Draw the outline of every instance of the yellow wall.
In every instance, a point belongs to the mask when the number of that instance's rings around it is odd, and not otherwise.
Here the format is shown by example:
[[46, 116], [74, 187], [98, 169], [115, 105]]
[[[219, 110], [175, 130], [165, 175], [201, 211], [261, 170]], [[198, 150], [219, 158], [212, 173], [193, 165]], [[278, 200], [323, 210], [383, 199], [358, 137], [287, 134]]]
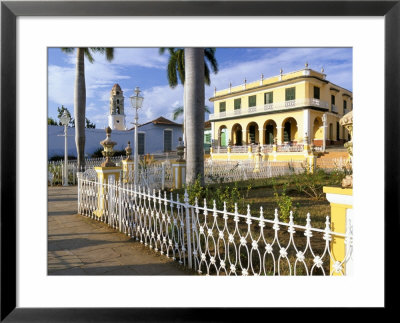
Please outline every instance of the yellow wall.
[[[293, 141], [303, 141], [303, 116], [304, 114], [302, 110], [293, 111], [289, 114], [286, 112], [264, 115], [255, 116], [243, 117], [239, 119], [235, 119], [220, 121], [216, 121], [214, 124], [214, 129], [213, 138], [217, 138], [221, 127], [226, 127], [229, 132], [229, 137], [234, 145], [236, 141], [236, 137], [232, 130], [235, 125], [240, 125], [242, 129], [242, 135], [243, 141], [245, 137], [243, 132], [246, 131], [246, 136], [248, 139], [248, 132], [247, 130], [249, 125], [254, 123], [258, 126], [258, 130], [262, 129], [262, 136], [261, 141], [258, 141], [258, 137], [259, 133], [256, 133], [256, 142], [259, 143], [264, 144], [265, 135], [265, 131], [266, 125], [268, 121], [274, 121], [277, 127], [274, 132], [277, 133], [278, 139], [279, 142], [279, 136], [283, 136], [283, 129], [278, 127], [283, 127], [288, 118], [294, 118], [297, 124], [297, 128], [292, 122], [292, 127], [291, 132], [294, 137]], [[322, 111], [318, 114], [322, 119]]]
[[[335, 105], [337, 109], [337, 113], [340, 117], [352, 110], [352, 92], [340, 87], [325, 80], [325, 75], [321, 73], [312, 70], [301, 70], [282, 75], [282, 81], [279, 75], [273, 77], [236, 86], [216, 92], [214, 97], [210, 98], [210, 102], [214, 102], [214, 112], [217, 116], [220, 113], [219, 108], [219, 102], [226, 102], [226, 113], [234, 112], [234, 100], [241, 98], [241, 107], [242, 113], [246, 112], [249, 106], [248, 101], [249, 96], [256, 95], [256, 106], [264, 106], [264, 93], [273, 91], [273, 103], [285, 102], [285, 89], [295, 87], [296, 99], [312, 99], [314, 96], [314, 86], [320, 87], [320, 101], [326, 102], [331, 113], [331, 95], [335, 95]], [[345, 112], [343, 100], [347, 102], [347, 109]], [[304, 76], [305, 71], [310, 75]], [[315, 76], [318, 78], [313, 78], [309, 76]], [[332, 88], [339, 90], [335, 92]]]
[[[320, 100], [329, 106], [329, 111], [326, 111], [327, 117], [326, 140], [331, 140], [348, 139], [348, 132], [343, 127], [339, 125], [339, 137], [337, 137], [337, 123], [344, 114], [352, 110], [352, 93], [340, 87], [325, 80], [325, 75], [316, 71], [302, 70], [272, 77], [264, 80], [260, 80], [218, 91], [214, 97], [210, 99], [214, 104], [214, 112], [217, 118], [212, 120], [213, 126], [213, 139], [219, 139], [220, 126], [225, 126], [229, 132], [229, 138], [234, 145], [236, 141], [236, 137], [233, 131], [233, 126], [236, 124], [241, 125], [243, 134], [243, 144], [249, 143], [248, 126], [253, 122], [257, 124], [258, 128], [263, 132], [256, 131], [256, 143], [265, 144], [265, 130], [267, 121], [272, 119], [275, 123], [277, 128], [274, 129], [274, 137], [278, 137], [278, 143], [283, 142], [283, 128], [285, 119], [291, 117], [296, 120], [296, 125], [292, 124], [291, 130], [292, 136], [292, 141], [301, 142], [304, 138], [304, 115], [303, 110], [287, 108], [283, 112], [275, 113], [267, 112], [262, 115], [245, 115], [249, 107], [249, 96], [256, 95], [256, 107], [264, 106], [264, 94], [273, 91], [273, 103], [285, 102], [285, 89], [295, 87], [295, 100], [308, 99], [314, 98], [314, 86], [320, 87]], [[310, 124], [308, 136], [311, 139], [323, 140], [323, 135], [322, 116], [325, 111], [314, 110], [310, 109]], [[219, 106], [221, 102], [226, 102], [226, 113], [231, 119], [218, 120]], [[234, 116], [234, 100], [239, 98], [241, 99], [241, 115]], [[335, 103], [338, 113], [331, 112], [331, 95], [335, 95]], [[343, 111], [343, 103], [344, 99], [347, 103], [347, 110]], [[319, 118], [318, 123], [318, 129], [314, 128], [316, 118]], [[330, 132], [330, 124], [332, 124], [332, 132]], [[317, 78], [308, 77], [310, 76], [316, 76]], [[309, 75], [305, 76], [306, 71]], [[336, 88], [338, 91], [331, 90]]]

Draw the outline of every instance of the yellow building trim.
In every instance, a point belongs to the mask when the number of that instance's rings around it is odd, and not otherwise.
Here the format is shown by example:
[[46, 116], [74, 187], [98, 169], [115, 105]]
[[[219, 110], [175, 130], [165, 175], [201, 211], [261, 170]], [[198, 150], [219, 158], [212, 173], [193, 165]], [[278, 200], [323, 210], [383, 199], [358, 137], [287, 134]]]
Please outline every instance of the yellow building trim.
[[[347, 229], [349, 212], [348, 210], [353, 208], [352, 203], [352, 199], [351, 197], [353, 192], [352, 189], [345, 189], [338, 187], [323, 187], [323, 192], [327, 194], [327, 199], [329, 200], [331, 207], [331, 229], [333, 232], [345, 234], [348, 230]], [[332, 275], [341, 275], [341, 273], [337, 273], [333, 271], [334, 265], [334, 261], [343, 261], [346, 256], [346, 249], [345, 238], [339, 236], [333, 235], [331, 243], [331, 252], [334, 260], [333, 262], [331, 259], [330, 268]], [[347, 264], [343, 264], [343, 273], [346, 274], [346, 268]], [[341, 201], [345, 201], [347, 203], [336, 203]]]
[[353, 195], [353, 189], [349, 188], [333, 187], [329, 187], [325, 186], [324, 188], [323, 186], [323, 192], [326, 193], [336, 194], [345, 195]]

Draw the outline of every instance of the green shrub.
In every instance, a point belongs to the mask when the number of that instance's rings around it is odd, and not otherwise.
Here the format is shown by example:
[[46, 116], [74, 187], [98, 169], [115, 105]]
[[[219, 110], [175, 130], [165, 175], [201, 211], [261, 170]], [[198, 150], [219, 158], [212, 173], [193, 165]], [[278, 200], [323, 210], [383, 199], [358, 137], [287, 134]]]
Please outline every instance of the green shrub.
[[[64, 161], [64, 155], [55, 155], [51, 157], [50, 156], [49, 161]], [[76, 156], [68, 156], [68, 160], [75, 160], [77, 159]]]
[[226, 207], [228, 212], [234, 212], [236, 202], [238, 206], [238, 212], [242, 213], [246, 211], [245, 196], [248, 196], [249, 191], [251, 188], [251, 184], [244, 188], [239, 188], [237, 183], [231, 184], [217, 185], [210, 185], [202, 186], [201, 182], [199, 177], [194, 184], [188, 186], [187, 189], [189, 201], [189, 204], [194, 205], [196, 198], [197, 198], [199, 205], [203, 205], [203, 200], [206, 199], [208, 204], [207, 206], [210, 208], [214, 207], [211, 203], [215, 200], [217, 210], [223, 210], [224, 202], [226, 203]]
[[[104, 150], [103, 147], [99, 147], [99, 148], [95, 150], [93, 154], [92, 153], [91, 158], [101, 158], [103, 157], [102, 152]], [[113, 157], [121, 156], [125, 156], [126, 154], [125, 150], [123, 149], [119, 150], [115, 150], [114, 153]]]
[[318, 168], [315, 169], [314, 172], [310, 172], [306, 167], [303, 173], [295, 174], [292, 176], [291, 180], [295, 187], [298, 192], [306, 195], [312, 199], [316, 200], [320, 200], [324, 198], [323, 187], [331, 185], [334, 186], [340, 185], [343, 178], [345, 177], [346, 173], [342, 170], [337, 169], [330, 173], [329, 173], [322, 169]]
[[287, 223], [289, 223], [290, 211], [294, 212], [293, 213], [294, 219], [297, 215], [297, 209], [293, 206], [293, 202], [291, 197], [286, 194], [286, 190], [288, 185], [287, 183], [283, 184], [281, 195], [280, 193], [280, 196], [278, 192], [277, 185], [273, 186], [274, 190], [274, 196], [280, 212], [279, 213], [280, 220]]

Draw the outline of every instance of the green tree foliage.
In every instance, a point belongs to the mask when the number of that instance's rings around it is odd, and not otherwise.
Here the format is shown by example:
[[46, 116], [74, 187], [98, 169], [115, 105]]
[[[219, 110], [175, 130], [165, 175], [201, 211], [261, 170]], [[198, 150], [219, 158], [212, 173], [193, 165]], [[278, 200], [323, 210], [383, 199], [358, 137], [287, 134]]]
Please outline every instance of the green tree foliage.
[[245, 188], [243, 187], [239, 187], [237, 183], [220, 185], [208, 185], [202, 186], [200, 175], [194, 183], [186, 187], [187, 189], [189, 200], [189, 204], [194, 205], [197, 198], [198, 205], [203, 206], [203, 200], [206, 199], [208, 204], [209, 209], [213, 207], [212, 203], [215, 201], [217, 210], [223, 210], [224, 202], [226, 203], [226, 207], [228, 212], [234, 212], [235, 208], [235, 203], [237, 203], [238, 211], [240, 213], [245, 214], [246, 210], [246, 198], [250, 189], [251, 189], [251, 185]]
[[[184, 111], [183, 105], [178, 107], [173, 110], [173, 120], [176, 120], [179, 116], [183, 115]], [[204, 112], [210, 114], [211, 112], [208, 106], [205, 106], [204, 108]]]
[[[184, 52], [184, 48], [160, 48], [158, 53], [164, 54], [167, 50], [170, 56], [168, 63], [167, 70], [167, 76], [170, 88], [175, 88], [178, 84], [180, 79], [181, 84], [184, 85], [185, 81], [185, 73]], [[204, 48], [204, 79], [206, 85], [210, 85], [210, 67], [207, 65], [210, 65], [214, 74], [218, 73], [218, 63], [215, 57], [216, 48]]]
[[48, 117], [48, 125], [58, 125], [56, 121], [52, 118], [50, 117]]
[[86, 119], [86, 128], [94, 128], [92, 129], [96, 128], [96, 125], [93, 123], [87, 118]]
[[293, 202], [291, 197], [287, 195], [286, 190], [287, 190], [288, 182], [283, 185], [280, 195], [279, 193], [276, 185], [273, 186], [275, 200], [278, 206], [279, 210], [279, 216], [281, 220], [282, 221], [288, 223], [290, 215], [290, 211], [292, 211], [295, 218], [296, 214], [296, 209], [293, 205]]

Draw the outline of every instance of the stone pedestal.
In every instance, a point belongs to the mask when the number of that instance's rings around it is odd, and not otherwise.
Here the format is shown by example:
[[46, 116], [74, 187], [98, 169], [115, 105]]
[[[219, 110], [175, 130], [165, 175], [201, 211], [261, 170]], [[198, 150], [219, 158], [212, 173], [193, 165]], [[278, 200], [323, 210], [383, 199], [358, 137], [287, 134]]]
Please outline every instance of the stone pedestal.
[[[326, 193], [326, 197], [331, 206], [331, 230], [337, 233], [352, 234], [353, 198], [353, 193], [352, 189], [336, 187], [324, 187], [322, 192]], [[331, 243], [331, 250], [334, 260], [331, 259], [330, 270], [333, 275], [342, 275], [342, 273], [346, 275], [351, 274], [352, 260], [347, 258], [347, 263], [342, 265], [342, 271], [338, 270], [341, 262], [345, 260], [346, 252], [348, 256], [349, 252], [345, 250], [352, 248], [350, 245], [351, 241], [346, 241], [344, 237], [334, 236], [333, 235]]]
[[178, 189], [183, 188], [186, 180], [186, 161], [184, 160], [177, 160], [172, 163], [173, 181], [173, 188]]
[[134, 174], [134, 164], [133, 160], [122, 160], [122, 172], [123, 176], [122, 177], [122, 181], [125, 183], [131, 183], [133, 182]]
[[107, 186], [104, 184], [108, 184], [111, 178], [114, 178], [114, 183], [118, 183], [122, 175], [122, 167], [118, 166], [108, 167], [99, 166], [101, 167], [94, 167], [97, 174], [99, 186], [98, 191], [98, 209], [93, 213], [97, 216], [100, 217], [104, 215], [104, 210], [108, 209], [108, 204], [104, 197], [107, 192]]

